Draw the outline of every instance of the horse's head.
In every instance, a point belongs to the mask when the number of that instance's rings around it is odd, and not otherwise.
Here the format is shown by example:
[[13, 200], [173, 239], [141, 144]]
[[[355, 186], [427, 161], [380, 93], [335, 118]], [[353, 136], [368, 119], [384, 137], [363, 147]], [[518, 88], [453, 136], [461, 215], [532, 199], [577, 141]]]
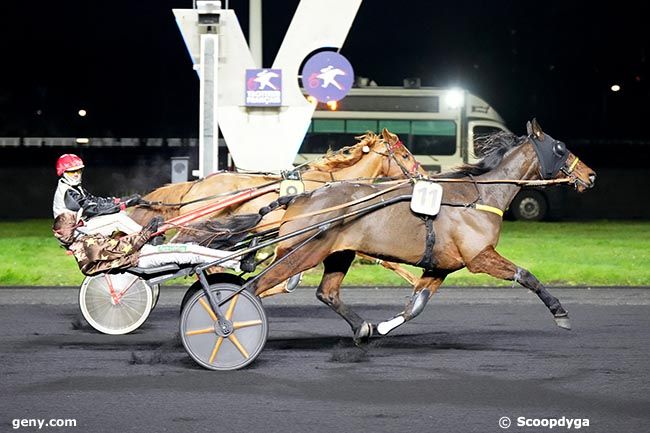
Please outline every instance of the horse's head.
[[409, 150], [402, 143], [397, 135], [390, 132], [384, 128], [382, 132], [382, 142], [384, 146], [384, 152], [380, 153], [385, 157], [382, 168], [385, 176], [394, 177], [416, 177], [419, 175], [427, 176], [427, 172], [421, 166]]
[[322, 159], [309, 165], [308, 172], [304, 174], [309, 177], [309, 172], [324, 172], [331, 173], [331, 178], [336, 180], [383, 177], [412, 177], [418, 174], [426, 175], [426, 171], [422, 169], [411, 153], [402, 144], [398, 137], [384, 129], [381, 137], [371, 132], [357, 138], [358, 143], [341, 149], [336, 152], [329, 153]]
[[539, 165], [539, 173], [542, 179], [554, 179], [567, 177], [577, 190], [581, 192], [594, 186], [596, 176], [595, 172], [575, 155], [567, 149], [565, 143], [554, 139], [549, 135], [543, 132], [541, 127], [535, 118], [532, 121], [527, 123], [527, 128], [528, 138], [532, 144], [538, 159]]

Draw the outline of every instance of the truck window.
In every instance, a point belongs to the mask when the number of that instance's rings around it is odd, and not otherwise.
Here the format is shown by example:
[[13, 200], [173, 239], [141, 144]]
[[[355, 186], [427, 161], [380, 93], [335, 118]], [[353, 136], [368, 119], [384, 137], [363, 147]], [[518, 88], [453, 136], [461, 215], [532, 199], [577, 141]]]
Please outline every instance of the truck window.
[[504, 130], [498, 127], [485, 125], [474, 125], [472, 133], [473, 134], [472, 141], [472, 153], [476, 158], [476, 153], [474, 147], [474, 143], [482, 138], [493, 134], [499, 132], [503, 132]]
[[314, 154], [321, 154], [331, 150], [336, 150], [355, 143], [355, 137], [362, 135], [369, 131], [379, 133], [384, 128], [399, 135], [401, 139], [413, 154], [428, 155], [452, 155], [456, 153], [456, 125], [454, 121], [448, 120], [385, 120], [363, 119], [314, 119], [311, 124], [299, 153]]
[[408, 136], [411, 132], [411, 121], [407, 120], [379, 120], [379, 127], [377, 131], [379, 134], [385, 128], [391, 132], [399, 135], [402, 140], [407, 140]]
[[300, 151], [301, 153], [316, 154], [323, 154], [330, 150], [337, 150], [348, 144], [354, 143], [354, 134], [347, 134], [346, 129], [345, 120], [341, 119], [314, 119], [312, 122], [304, 140]]
[[473, 129], [473, 139], [476, 140], [479, 138], [487, 136], [498, 132], [502, 132], [504, 130], [503, 129], [493, 126], [480, 125], [476, 125]]
[[456, 125], [454, 121], [450, 120], [416, 120], [411, 122], [411, 134], [409, 137], [409, 147], [412, 153], [420, 155], [452, 155], [456, 153]]

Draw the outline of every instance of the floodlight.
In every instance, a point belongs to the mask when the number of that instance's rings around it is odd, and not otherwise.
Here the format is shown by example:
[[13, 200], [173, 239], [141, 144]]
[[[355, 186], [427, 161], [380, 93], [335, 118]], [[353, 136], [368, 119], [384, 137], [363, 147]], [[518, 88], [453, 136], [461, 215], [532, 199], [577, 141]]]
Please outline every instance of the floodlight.
[[464, 101], [464, 92], [459, 89], [450, 89], [445, 96], [445, 101], [448, 106], [453, 109], [459, 108], [463, 105]]

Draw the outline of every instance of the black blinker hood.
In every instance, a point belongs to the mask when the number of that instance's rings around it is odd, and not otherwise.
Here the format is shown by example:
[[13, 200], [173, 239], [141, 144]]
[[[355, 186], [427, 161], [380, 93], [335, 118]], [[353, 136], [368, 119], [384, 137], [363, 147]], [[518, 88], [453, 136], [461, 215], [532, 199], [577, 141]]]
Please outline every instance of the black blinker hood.
[[542, 179], [546, 180], [554, 178], [563, 166], [568, 158], [569, 153], [564, 143], [554, 139], [547, 134], [544, 134], [544, 139], [541, 141], [537, 140], [532, 134], [529, 137], [532, 142], [540, 164], [540, 172]]

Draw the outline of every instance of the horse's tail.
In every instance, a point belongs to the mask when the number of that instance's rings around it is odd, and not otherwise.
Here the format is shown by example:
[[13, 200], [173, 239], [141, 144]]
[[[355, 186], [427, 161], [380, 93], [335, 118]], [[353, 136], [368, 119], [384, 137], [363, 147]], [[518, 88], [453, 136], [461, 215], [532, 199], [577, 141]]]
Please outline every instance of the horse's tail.
[[256, 213], [237, 215], [232, 216], [222, 221], [216, 220], [205, 220], [189, 224], [182, 228], [173, 238], [173, 242], [183, 243], [184, 242], [195, 242], [216, 249], [223, 249], [234, 245], [241, 241], [248, 236], [249, 232], [257, 226], [265, 215], [281, 207], [285, 207], [296, 195], [291, 196], [283, 196], [262, 208]]

